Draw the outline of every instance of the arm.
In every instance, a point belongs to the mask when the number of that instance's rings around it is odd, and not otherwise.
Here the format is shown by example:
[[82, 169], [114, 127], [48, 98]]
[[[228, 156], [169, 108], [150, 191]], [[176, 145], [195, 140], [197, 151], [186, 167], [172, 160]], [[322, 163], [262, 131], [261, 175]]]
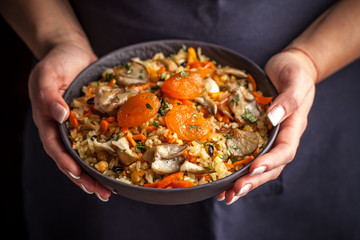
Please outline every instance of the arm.
[[279, 133], [271, 151], [255, 160], [250, 168], [250, 173], [239, 179], [234, 183], [233, 188], [218, 195], [219, 200], [225, 199], [228, 204], [235, 202], [238, 198], [245, 195], [253, 189], [269, 181], [277, 178], [285, 166], [293, 160], [302, 135], [306, 128], [308, 114], [312, 105], [315, 93], [315, 84], [360, 57], [360, 1], [354, 0], [343, 0], [334, 5], [326, 11], [317, 19], [283, 51], [272, 57], [266, 65], [265, 70], [280, 94], [268, 109], [267, 116], [274, 125], [281, 124]]
[[103, 187], [81, 170], [80, 166], [74, 160], [67, 152], [61, 141], [56, 122], [62, 122], [69, 116], [69, 109], [62, 96], [65, 90], [81, 70], [97, 59], [83, 30], [77, 20], [68, 1], [62, 0], [10, 0], [8, 1], [1, 1], [1, 13], [6, 21], [10, 24], [27, 45], [39, 61], [32, 71], [29, 78], [29, 95], [32, 108], [33, 118], [36, 125], [45, 150], [49, 156], [53, 158], [60, 170], [87, 193], [95, 193], [102, 200], [107, 200], [110, 195], [110, 191]]

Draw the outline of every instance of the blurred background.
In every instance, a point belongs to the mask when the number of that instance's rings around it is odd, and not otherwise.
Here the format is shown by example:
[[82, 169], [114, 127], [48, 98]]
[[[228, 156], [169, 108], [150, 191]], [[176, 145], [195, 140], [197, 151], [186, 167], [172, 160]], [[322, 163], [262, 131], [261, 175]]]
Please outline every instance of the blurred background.
[[3, 233], [11, 234], [11, 239], [27, 239], [27, 233], [25, 225], [22, 196], [21, 170], [22, 144], [22, 137], [25, 117], [29, 104], [27, 81], [31, 69], [33, 56], [26, 46], [22, 41], [1, 17], [0, 23], [1, 27], [1, 59], [1, 67], [2, 75], [1, 79], [2, 85], [1, 95], [2, 109], [1, 113], [2, 131], [6, 131], [2, 134], [3, 142], [2, 146], [1, 167], [1, 180], [4, 191], [1, 206], [2, 225]]

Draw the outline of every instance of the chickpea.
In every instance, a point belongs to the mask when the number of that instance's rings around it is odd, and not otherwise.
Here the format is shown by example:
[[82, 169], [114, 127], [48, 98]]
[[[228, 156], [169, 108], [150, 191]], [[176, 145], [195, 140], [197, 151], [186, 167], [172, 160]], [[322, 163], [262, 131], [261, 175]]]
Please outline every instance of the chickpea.
[[109, 160], [109, 156], [107, 152], [102, 150], [100, 150], [96, 152], [96, 156], [99, 162], [102, 161], [107, 161]]
[[100, 172], [104, 172], [108, 167], [108, 162], [106, 161], [101, 161], [95, 164], [95, 169], [96, 169]]

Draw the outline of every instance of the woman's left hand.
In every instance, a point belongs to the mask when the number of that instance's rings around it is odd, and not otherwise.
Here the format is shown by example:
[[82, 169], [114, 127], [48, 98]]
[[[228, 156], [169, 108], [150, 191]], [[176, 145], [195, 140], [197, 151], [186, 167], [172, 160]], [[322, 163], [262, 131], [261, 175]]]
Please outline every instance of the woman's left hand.
[[240, 178], [234, 183], [233, 187], [218, 195], [218, 200], [226, 200], [227, 205], [233, 203], [250, 191], [263, 184], [278, 177], [286, 165], [292, 161], [295, 156], [299, 143], [301, 137], [307, 126], [307, 118], [314, 99], [315, 91], [315, 81], [317, 77], [317, 73], [315, 67], [309, 58], [305, 54], [300, 51], [294, 50], [288, 50], [280, 53], [272, 57], [266, 65], [265, 71], [280, 94], [278, 96], [267, 110], [267, 116], [274, 126], [281, 123], [278, 135], [271, 150], [254, 161], [250, 167], [249, 173]]

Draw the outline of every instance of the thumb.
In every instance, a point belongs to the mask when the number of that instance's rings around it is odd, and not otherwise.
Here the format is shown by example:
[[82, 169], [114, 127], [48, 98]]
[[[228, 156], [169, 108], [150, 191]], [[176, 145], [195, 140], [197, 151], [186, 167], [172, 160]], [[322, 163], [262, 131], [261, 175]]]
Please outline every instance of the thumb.
[[273, 126], [276, 126], [293, 113], [299, 109], [303, 102], [306, 96], [313, 90], [314, 86], [313, 82], [311, 78], [302, 68], [294, 67], [286, 67], [281, 70], [275, 75], [269, 74], [270, 79], [273, 81], [279, 92], [279, 94], [267, 110], [267, 116]]
[[65, 108], [62, 102], [64, 101], [57, 101], [50, 104], [49, 109], [50, 107], [49, 111], [51, 115], [52, 118], [56, 121], [60, 123], [63, 123], [67, 118], [69, 111], [67, 106], [65, 105], [66, 106]]

